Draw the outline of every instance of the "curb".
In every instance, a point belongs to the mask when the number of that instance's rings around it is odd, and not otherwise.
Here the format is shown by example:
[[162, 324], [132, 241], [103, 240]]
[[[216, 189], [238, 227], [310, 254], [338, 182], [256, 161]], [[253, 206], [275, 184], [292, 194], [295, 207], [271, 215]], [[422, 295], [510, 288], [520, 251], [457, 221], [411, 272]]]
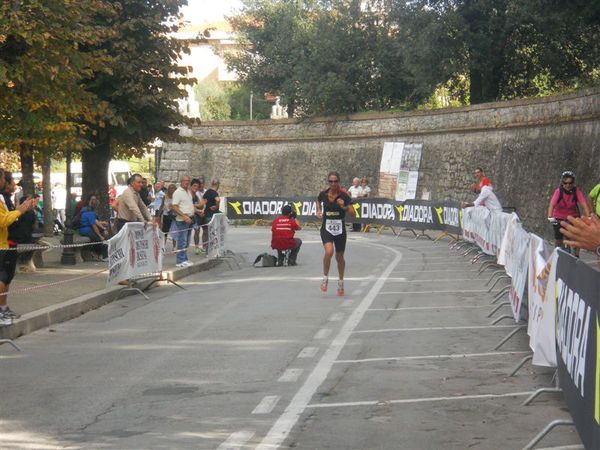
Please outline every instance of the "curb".
[[[121, 292], [124, 286], [115, 286], [90, 293], [25, 314], [21, 318], [14, 320], [12, 325], [0, 328], [0, 339], [14, 339], [52, 325], [70, 320], [80, 316], [87, 312], [124, 297], [138, 294], [133, 291]], [[188, 267], [162, 271], [162, 278], [169, 280], [176, 281], [198, 272], [206, 271], [223, 263], [228, 264], [229, 269], [233, 269], [227, 257], [222, 259], [206, 260]], [[154, 281], [146, 279], [134, 285], [143, 291]], [[154, 285], [164, 285], [167, 281], [159, 281]]]

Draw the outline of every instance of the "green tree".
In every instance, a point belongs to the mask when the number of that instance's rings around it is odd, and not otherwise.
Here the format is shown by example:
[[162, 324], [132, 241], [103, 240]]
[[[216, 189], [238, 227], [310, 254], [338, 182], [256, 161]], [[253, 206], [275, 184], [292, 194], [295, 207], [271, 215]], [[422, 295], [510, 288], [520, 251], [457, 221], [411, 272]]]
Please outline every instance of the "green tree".
[[[140, 156], [156, 138], [166, 141], [180, 140], [177, 125], [187, 123], [187, 119], [178, 112], [176, 99], [188, 96], [183, 86], [195, 81], [187, 78], [187, 68], [177, 66], [176, 62], [182, 52], [189, 51], [186, 44], [170, 36], [171, 32], [176, 31], [179, 8], [186, 0], [123, 0], [114, 3], [118, 14], [96, 14], [94, 19], [98, 24], [112, 32], [111, 38], [103, 41], [97, 48], [112, 57], [106, 70], [96, 72], [85, 81], [87, 90], [109, 106], [99, 125], [91, 124], [92, 132], [89, 137], [94, 147], [82, 153], [83, 181], [83, 195], [95, 192], [101, 197], [101, 205], [108, 205], [106, 175], [109, 162], [113, 157]], [[106, 217], [109, 211], [105, 208], [100, 215]]]
[[231, 107], [229, 103], [229, 98], [228, 89], [221, 83], [212, 79], [205, 79], [193, 87], [196, 95], [196, 99], [200, 105], [200, 116], [202, 121], [219, 120], [226, 120], [230, 119], [231, 111]]
[[14, 0], [0, 4], [0, 146], [21, 155], [23, 177], [25, 192], [33, 192], [32, 180], [33, 158], [41, 159], [43, 154], [56, 155], [68, 148], [80, 149], [86, 146], [85, 134], [87, 127], [81, 121], [82, 117], [89, 125], [95, 123], [99, 113], [106, 107], [82, 86], [81, 80], [95, 71], [100, 71], [108, 59], [102, 50], [85, 51], [84, 48], [96, 45], [109, 36], [109, 30], [98, 28], [91, 19], [93, 12], [101, 11], [107, 14], [113, 13], [112, 7], [102, 0], [83, 0], [77, 3], [63, 0]]

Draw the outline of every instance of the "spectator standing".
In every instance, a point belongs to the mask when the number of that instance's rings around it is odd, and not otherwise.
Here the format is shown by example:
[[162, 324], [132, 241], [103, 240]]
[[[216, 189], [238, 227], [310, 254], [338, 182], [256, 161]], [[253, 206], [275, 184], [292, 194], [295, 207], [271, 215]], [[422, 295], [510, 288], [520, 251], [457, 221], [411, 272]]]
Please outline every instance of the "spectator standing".
[[476, 167], [473, 174], [477, 181], [478, 182], [470, 187], [473, 192], [480, 193], [484, 186], [491, 186], [490, 180], [486, 177], [484, 172], [481, 167]]
[[220, 181], [216, 178], [211, 179], [211, 187], [207, 189], [203, 196], [203, 208], [202, 242], [203, 248], [206, 252], [208, 248], [208, 225], [214, 214], [219, 212], [220, 200], [218, 189], [220, 185]]
[[[10, 225], [8, 229], [8, 241], [16, 244], [34, 243], [32, 235], [37, 219], [36, 214], [33, 209], [22, 214], [19, 219]], [[16, 184], [11, 172], [5, 172], [5, 188], [1, 193], [4, 198], [4, 202], [8, 211], [14, 211], [16, 208], [12, 200], [17, 188]], [[28, 200], [27, 195], [21, 199], [24, 200]]]
[[[581, 216], [579, 208], [583, 210], [586, 217], [590, 215], [589, 209], [582, 191], [575, 186], [575, 174], [571, 171], [564, 171], [561, 176], [561, 185], [555, 190], [548, 207], [548, 213], [547, 217], [552, 221], [554, 230], [555, 244], [556, 248], [562, 246], [564, 237], [561, 231], [561, 221], [566, 221], [569, 216], [576, 218]], [[579, 248], [576, 248], [575, 256], [579, 256]]]
[[461, 202], [461, 208], [464, 208], [474, 206], [483, 206], [487, 208], [493, 212], [502, 212], [502, 207], [500, 202], [495, 194], [491, 185], [484, 185], [481, 190], [479, 195], [473, 203], [465, 202]]
[[[168, 187], [160, 208], [161, 229], [165, 235], [165, 245], [171, 230], [172, 224], [175, 214], [172, 210], [171, 206], [172, 206], [173, 195], [177, 188], [176, 185], [171, 183]], [[176, 242], [173, 235], [172, 237], [173, 243], [173, 249], [177, 248], [176, 247]]]
[[[200, 240], [200, 236], [201, 226], [203, 222], [203, 211], [201, 211], [195, 215], [194, 234], [193, 238], [194, 238], [195, 253], [199, 254], [202, 249], [199, 244]], [[205, 186], [204, 178], [200, 176], [199, 181], [199, 186], [194, 199], [194, 203], [199, 205], [202, 209], [203, 197], [206, 191]]]
[[79, 231], [82, 236], [86, 236], [90, 238], [92, 242], [97, 242], [98, 244], [94, 245], [93, 250], [98, 260], [107, 261], [108, 253], [108, 247], [103, 243], [109, 236], [107, 226], [107, 224], [98, 220], [95, 210], [97, 204], [97, 200], [96, 196], [92, 194], [88, 198], [86, 205], [82, 208], [80, 218], [80, 226]]
[[152, 218], [146, 206], [143, 202], [139, 193], [142, 188], [142, 178], [140, 174], [133, 174], [128, 181], [128, 186], [118, 200], [117, 205], [118, 216], [117, 221], [117, 232], [128, 222], [152, 222]]
[[283, 266], [284, 260], [284, 251], [291, 250], [289, 256], [288, 263], [291, 267], [297, 265], [297, 257], [302, 243], [301, 239], [294, 237], [296, 231], [301, 229], [300, 224], [296, 217], [296, 214], [292, 212], [292, 207], [289, 205], [284, 205], [281, 211], [281, 215], [276, 218], [272, 223], [272, 235], [271, 248], [278, 250], [278, 266]]
[[160, 223], [160, 209], [165, 193], [162, 188], [163, 188], [163, 184], [160, 182], [155, 183], [155, 194], [154, 199], [152, 203], [152, 207], [154, 218], [155, 216], [156, 223]]
[[67, 198], [67, 194], [66, 190], [60, 183], [56, 183], [52, 192], [52, 205], [55, 215], [55, 219], [56, 223], [60, 230], [64, 230], [65, 219], [66, 217], [65, 212]]
[[[360, 180], [358, 177], [354, 177], [352, 182], [352, 186], [348, 189], [348, 193], [353, 201], [354, 204], [355, 199], [362, 198], [363, 196], [363, 190], [360, 184]], [[359, 232], [361, 229], [361, 223], [352, 223], [352, 232]]]
[[[19, 219], [22, 214], [33, 209], [35, 205], [35, 199], [26, 200], [17, 206], [14, 211], [9, 211], [4, 201], [4, 196], [0, 196], [0, 326], [11, 325], [14, 318], [18, 318], [18, 314], [14, 313], [8, 306], [8, 293], [10, 284], [14, 276], [17, 262], [17, 252], [14, 250], [8, 250], [9, 246], [15, 248], [15, 243], [9, 243], [8, 236], [8, 227], [13, 223]], [[6, 184], [5, 174], [4, 170], [0, 167], [0, 191], [4, 191]]]
[[142, 186], [140, 190], [140, 196], [144, 204], [148, 207], [152, 202], [152, 196], [148, 187], [147, 180], [146, 178], [142, 178]]
[[593, 187], [588, 196], [588, 209], [598, 217], [600, 217], [600, 183]]
[[371, 189], [368, 184], [368, 179], [365, 177], [364, 176], [361, 180], [362, 196], [363, 197], [365, 198], [370, 197], [371, 193]]
[[181, 179], [180, 185], [174, 193], [171, 208], [175, 214], [175, 220], [173, 223], [171, 231], [175, 238], [177, 250], [176, 257], [176, 267], [186, 267], [192, 264], [188, 261], [187, 250], [195, 212], [194, 204], [192, 194], [190, 190], [190, 176], [184, 175]]

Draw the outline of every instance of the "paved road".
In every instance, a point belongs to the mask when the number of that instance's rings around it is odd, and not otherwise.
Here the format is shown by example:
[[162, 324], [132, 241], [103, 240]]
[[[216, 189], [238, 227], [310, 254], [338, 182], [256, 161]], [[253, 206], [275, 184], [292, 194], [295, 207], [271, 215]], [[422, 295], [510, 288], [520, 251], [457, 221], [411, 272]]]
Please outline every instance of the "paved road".
[[[297, 267], [260, 269], [247, 266], [239, 270], [214, 269], [185, 279], [186, 292], [165, 286], [150, 292], [150, 302], [138, 296], [118, 301], [69, 322], [20, 338], [21, 354], [6, 346], [0, 347], [0, 449], [34, 448], [111, 449], [264, 449], [283, 448], [316, 449], [520, 449], [550, 420], [569, 417], [559, 395], [547, 395], [528, 407], [519, 406], [527, 394], [550, 383], [551, 371], [529, 367], [510, 379], [506, 375], [528, 350], [524, 332], [495, 352], [492, 347], [515, 326], [506, 320], [497, 326], [489, 326], [490, 297], [474, 267], [443, 244], [390, 236], [352, 235], [348, 247], [347, 298], [334, 297], [335, 277], [328, 295], [319, 293], [321, 246], [316, 232], [302, 231], [304, 243]], [[266, 249], [267, 229], [231, 229], [232, 240], [249, 261]], [[554, 433], [545, 443], [552, 446], [580, 443], [574, 431], [567, 429]]]

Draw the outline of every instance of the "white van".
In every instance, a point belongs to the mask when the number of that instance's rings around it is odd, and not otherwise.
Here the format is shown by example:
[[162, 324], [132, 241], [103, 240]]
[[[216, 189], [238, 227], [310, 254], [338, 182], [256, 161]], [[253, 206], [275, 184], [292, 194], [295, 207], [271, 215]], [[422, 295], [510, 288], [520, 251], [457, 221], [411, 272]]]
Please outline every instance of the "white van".
[[[120, 195], [127, 187], [127, 182], [131, 175], [129, 163], [125, 161], [110, 161], [109, 166], [109, 170], [107, 176], [107, 184], [114, 184], [118, 195]], [[82, 193], [82, 180], [83, 182], [82, 166], [82, 162], [73, 162], [71, 165], [71, 184], [72, 188], [71, 191], [77, 193], [78, 197], [81, 197]]]

